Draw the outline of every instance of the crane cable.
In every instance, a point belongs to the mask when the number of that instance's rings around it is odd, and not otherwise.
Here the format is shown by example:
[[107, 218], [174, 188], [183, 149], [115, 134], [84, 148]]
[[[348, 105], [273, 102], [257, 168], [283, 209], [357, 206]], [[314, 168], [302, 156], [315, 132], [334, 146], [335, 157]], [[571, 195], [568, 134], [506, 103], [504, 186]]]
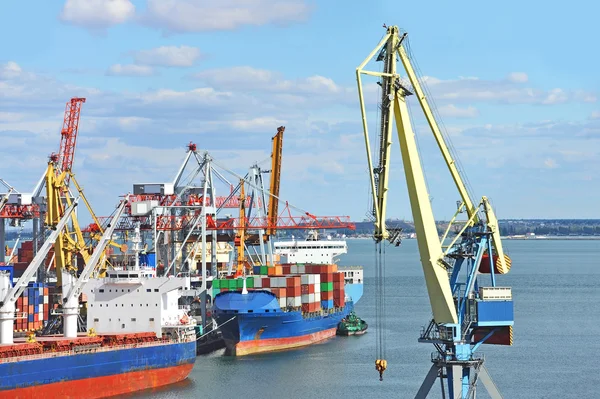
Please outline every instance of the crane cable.
[[379, 373], [380, 381], [383, 381], [383, 373], [387, 367], [387, 361], [385, 360], [386, 348], [386, 323], [385, 300], [385, 267], [386, 263], [385, 246], [382, 241], [375, 242], [375, 246], [376, 294], [376, 357], [375, 368]]

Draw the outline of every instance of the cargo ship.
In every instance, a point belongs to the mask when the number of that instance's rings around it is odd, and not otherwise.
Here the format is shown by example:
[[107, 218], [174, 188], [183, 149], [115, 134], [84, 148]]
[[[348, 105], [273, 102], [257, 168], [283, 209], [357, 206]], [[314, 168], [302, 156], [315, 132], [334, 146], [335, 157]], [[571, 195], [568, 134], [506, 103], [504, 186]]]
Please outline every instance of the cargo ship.
[[[338, 324], [353, 311], [363, 292], [363, 271], [361, 266], [338, 270], [334, 257], [347, 251], [346, 241], [321, 240], [311, 234], [307, 240], [275, 243], [275, 250], [287, 263], [271, 266], [254, 266], [254, 275], [235, 279], [213, 280], [213, 315], [219, 326], [226, 345], [225, 355], [240, 356], [277, 351], [307, 346], [335, 336]], [[314, 262], [300, 263], [309, 259]]]
[[82, 289], [87, 298], [87, 333], [79, 334], [73, 338], [54, 336], [35, 337], [31, 332], [28, 338], [15, 339], [14, 344], [0, 344], [0, 398], [51, 397], [103, 398], [157, 387], [181, 381], [187, 378], [192, 369], [196, 358], [195, 319], [188, 316], [187, 309], [177, 304], [182, 291], [190, 289], [190, 278], [166, 277], [156, 277], [155, 269], [136, 266], [108, 272], [106, 277], [101, 279], [90, 279]]

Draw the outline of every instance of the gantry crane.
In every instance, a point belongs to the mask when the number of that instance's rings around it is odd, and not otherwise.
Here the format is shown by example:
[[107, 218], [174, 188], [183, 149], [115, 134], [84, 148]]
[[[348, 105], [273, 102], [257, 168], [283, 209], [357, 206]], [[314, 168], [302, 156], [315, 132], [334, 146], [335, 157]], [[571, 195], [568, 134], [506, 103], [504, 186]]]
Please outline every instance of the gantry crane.
[[[382, 40], [356, 70], [359, 97], [375, 213], [375, 228], [374, 237], [379, 247], [390, 235], [385, 226], [393, 126], [395, 120], [419, 250], [433, 317], [427, 328], [422, 331], [419, 342], [433, 343], [436, 349], [432, 356], [432, 365], [415, 398], [426, 398], [437, 378], [441, 378], [442, 398], [475, 398], [477, 383], [480, 379], [492, 398], [502, 398], [484, 366], [484, 359], [475, 352], [483, 344], [512, 345], [513, 307], [511, 288], [496, 286], [496, 274], [505, 274], [510, 270], [511, 260], [504, 253], [500, 237], [498, 222], [488, 199], [484, 196], [477, 203], [472, 200], [437, 123], [406, 49], [407, 33], [401, 33], [397, 26], [383, 26], [388, 30]], [[438, 235], [407, 105], [407, 97], [415, 94], [461, 197], [460, 205], [441, 240]], [[361, 74], [379, 77], [382, 91], [378, 166], [373, 168]], [[467, 220], [449, 245], [443, 245], [459, 214], [466, 211]], [[383, 61], [383, 72], [368, 71], [364, 69], [377, 53], [377, 61]], [[397, 58], [401, 62], [410, 83], [404, 82], [397, 70]], [[381, 357], [376, 362], [376, 366], [382, 375], [386, 362]]]

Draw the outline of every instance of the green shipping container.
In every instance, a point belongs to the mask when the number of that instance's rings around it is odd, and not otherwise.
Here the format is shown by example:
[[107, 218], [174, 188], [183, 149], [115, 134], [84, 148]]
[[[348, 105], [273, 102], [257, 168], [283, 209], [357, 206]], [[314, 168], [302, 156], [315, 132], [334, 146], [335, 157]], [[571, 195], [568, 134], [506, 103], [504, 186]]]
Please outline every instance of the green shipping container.
[[235, 279], [232, 279], [228, 280], [228, 286], [230, 290], [236, 290], [237, 288], [237, 280]]
[[246, 287], [249, 288], [254, 288], [254, 278], [252, 277], [248, 277], [246, 280]]
[[212, 282], [212, 286], [213, 288], [217, 288], [217, 289], [221, 287], [220, 282], [222, 281], [218, 279], [214, 279]]
[[268, 273], [268, 266], [264, 265], [261, 265], [260, 268], [260, 275], [262, 275], [266, 276]]
[[333, 282], [328, 282], [330, 283], [324, 282], [323, 282], [319, 284], [321, 284], [321, 291], [324, 292], [333, 291]]
[[237, 284], [237, 288], [240, 289], [244, 288], [243, 287], [243, 279], [239, 278], [241, 279], [236, 279]]

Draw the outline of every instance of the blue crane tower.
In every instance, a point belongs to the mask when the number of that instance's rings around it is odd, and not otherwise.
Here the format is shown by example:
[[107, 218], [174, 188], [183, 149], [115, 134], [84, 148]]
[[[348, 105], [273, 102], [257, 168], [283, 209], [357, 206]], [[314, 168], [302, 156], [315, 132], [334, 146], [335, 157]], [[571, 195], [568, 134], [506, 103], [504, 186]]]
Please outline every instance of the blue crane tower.
[[[386, 241], [397, 242], [397, 230], [386, 227], [386, 222], [393, 126], [395, 122], [421, 261], [433, 316], [427, 327], [421, 331], [419, 342], [430, 343], [436, 348], [431, 357], [432, 365], [415, 398], [426, 398], [437, 379], [441, 379], [441, 393], [443, 398], [475, 398], [478, 380], [482, 382], [491, 397], [495, 399], [502, 397], [484, 365], [484, 358], [476, 352], [483, 344], [512, 345], [514, 319], [511, 287], [498, 287], [496, 280], [498, 275], [506, 274], [510, 270], [511, 261], [502, 248], [498, 222], [489, 200], [485, 196], [475, 203], [464, 181], [437, 122], [409, 56], [407, 33], [401, 33], [398, 26], [384, 26], [387, 30], [385, 36], [356, 70], [358, 89], [373, 199], [374, 239], [379, 247]], [[432, 132], [461, 198], [455, 214], [441, 240], [438, 233], [407, 105], [407, 98], [415, 95]], [[362, 75], [378, 77], [381, 90], [377, 165], [373, 164], [362, 80]], [[377, 56], [376, 61], [383, 62], [382, 72], [364, 70], [366, 65]], [[376, 362], [376, 368], [382, 374], [388, 362], [380, 357]], [[402, 79], [397, 70], [397, 61], [402, 64], [408, 80]], [[460, 214], [466, 214], [466, 220], [458, 220]]]

